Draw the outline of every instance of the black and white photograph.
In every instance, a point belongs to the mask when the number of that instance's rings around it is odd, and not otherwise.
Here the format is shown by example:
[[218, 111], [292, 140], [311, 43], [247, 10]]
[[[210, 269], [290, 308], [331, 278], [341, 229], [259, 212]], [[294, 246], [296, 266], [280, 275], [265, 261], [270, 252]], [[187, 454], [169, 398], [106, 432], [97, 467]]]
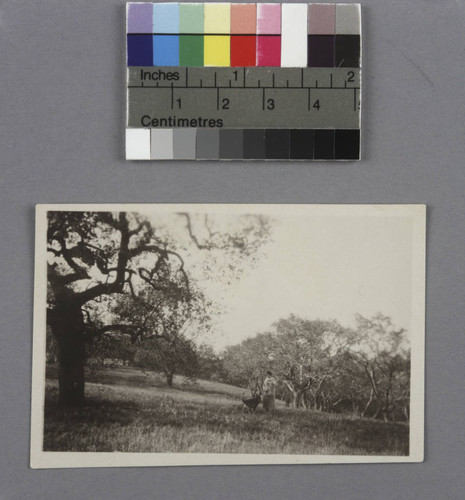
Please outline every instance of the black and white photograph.
[[263, 205], [167, 205], [40, 205], [37, 209], [34, 347], [31, 462], [33, 467], [71, 467], [75, 466], [418, 461], [423, 454], [423, 385], [425, 210], [423, 206]]
[[465, 378], [465, 98], [465, 0], [263, 0], [82, 0], [1, 1], [0, 174], [0, 500], [456, 500], [465, 498], [464, 382]]

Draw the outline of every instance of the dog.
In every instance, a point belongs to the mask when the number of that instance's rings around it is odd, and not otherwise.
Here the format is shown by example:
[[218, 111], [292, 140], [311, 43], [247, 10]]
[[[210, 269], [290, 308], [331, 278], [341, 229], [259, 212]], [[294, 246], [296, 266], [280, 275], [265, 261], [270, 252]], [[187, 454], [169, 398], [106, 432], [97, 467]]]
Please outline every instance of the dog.
[[247, 410], [250, 412], [255, 412], [258, 406], [262, 401], [261, 395], [257, 393], [257, 395], [251, 398], [247, 398], [242, 397], [242, 401], [243, 403], [242, 407], [242, 411]]

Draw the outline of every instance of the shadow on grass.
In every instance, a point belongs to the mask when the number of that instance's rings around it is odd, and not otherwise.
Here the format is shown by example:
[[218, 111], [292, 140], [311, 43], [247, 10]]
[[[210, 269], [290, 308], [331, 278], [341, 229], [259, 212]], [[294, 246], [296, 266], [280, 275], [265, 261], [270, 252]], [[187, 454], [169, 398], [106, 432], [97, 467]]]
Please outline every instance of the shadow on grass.
[[215, 404], [210, 401], [187, 401], [160, 394], [134, 395], [132, 388], [88, 385], [88, 398], [84, 406], [77, 408], [62, 408], [57, 403], [57, 388], [54, 382], [46, 391], [44, 446], [45, 451], [129, 451], [152, 452], [184, 452], [189, 451], [212, 452], [277, 453], [364, 455], [408, 455], [409, 426], [402, 423], [388, 423], [367, 419], [356, 419], [349, 416], [334, 415], [311, 411], [286, 409], [279, 409], [269, 414], [260, 409], [255, 413], [243, 413], [238, 405]]
[[[227, 385], [219, 382], [207, 381], [200, 381], [184, 383], [184, 377], [180, 376], [173, 377], [175, 382], [172, 387], [168, 386], [165, 377], [160, 373], [139, 369], [132, 367], [101, 367], [97, 368], [86, 366], [85, 373], [86, 382], [110, 385], [119, 385], [131, 387], [148, 388], [159, 388], [163, 390], [172, 391], [186, 392], [200, 395], [207, 394], [220, 397], [231, 397], [235, 398], [243, 393], [247, 393], [247, 390]], [[47, 379], [58, 380], [58, 370], [56, 365], [48, 364], [46, 372]]]

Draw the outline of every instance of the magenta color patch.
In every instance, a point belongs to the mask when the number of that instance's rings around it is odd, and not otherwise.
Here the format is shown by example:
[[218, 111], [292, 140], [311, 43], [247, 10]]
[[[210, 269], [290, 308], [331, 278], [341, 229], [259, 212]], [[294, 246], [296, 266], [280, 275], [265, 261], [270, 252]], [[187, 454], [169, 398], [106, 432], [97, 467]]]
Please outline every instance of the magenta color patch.
[[281, 4], [257, 4], [257, 34], [281, 34]]
[[279, 67], [281, 64], [281, 36], [257, 36], [257, 66], [272, 66]]
[[336, 9], [334, 4], [310, 4], [308, 7], [308, 34], [327, 35], [335, 34], [335, 13]]
[[127, 33], [152, 33], [153, 29], [153, 3], [128, 3], [127, 20]]

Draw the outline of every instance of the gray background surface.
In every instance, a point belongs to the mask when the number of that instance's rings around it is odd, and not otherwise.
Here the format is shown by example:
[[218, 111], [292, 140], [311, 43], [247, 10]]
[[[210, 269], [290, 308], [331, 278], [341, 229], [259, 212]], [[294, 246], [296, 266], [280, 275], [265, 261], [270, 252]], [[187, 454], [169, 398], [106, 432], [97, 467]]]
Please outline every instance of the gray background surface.
[[[464, 437], [463, 426], [464, 332], [465, 240], [464, 221], [465, 93], [465, 2], [461, 0], [363, 0], [364, 72], [363, 106], [363, 161], [358, 163], [157, 163], [124, 161], [124, 3], [120, 0], [43, 0], [39, 2], [2, 0], [0, 4], [0, 93], [1, 229], [0, 472], [0, 499], [84, 498], [97, 499], [149, 498], [172, 499], [302, 498], [323, 499], [463, 499]], [[30, 471], [29, 466], [30, 389], [33, 281], [34, 204], [48, 202], [234, 202], [313, 203], [424, 203], [428, 204], [426, 407], [426, 460], [423, 464], [221, 467]]]

